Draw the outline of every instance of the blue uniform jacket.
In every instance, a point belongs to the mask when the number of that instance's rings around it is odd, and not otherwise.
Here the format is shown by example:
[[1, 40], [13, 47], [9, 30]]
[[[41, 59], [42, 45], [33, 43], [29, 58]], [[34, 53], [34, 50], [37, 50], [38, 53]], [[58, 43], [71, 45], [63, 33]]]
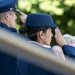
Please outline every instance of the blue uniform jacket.
[[[13, 57], [11, 57], [11, 56], [4, 53], [0, 52], [0, 75], [18, 75], [17, 63], [17, 59]], [[16, 32], [17, 33], [16, 29], [12, 28], [10, 28], [6, 25], [2, 23], [0, 23], [0, 27], [8, 30], [11, 32]]]
[[[57, 74], [53, 72], [49, 72], [39, 67], [29, 63], [21, 59], [18, 59], [18, 66], [20, 74], [21, 75], [60, 75], [62, 74]], [[63, 52], [64, 50], [65, 55], [69, 56], [71, 58], [75, 59], [75, 48], [71, 46], [67, 45], [63, 45], [65, 46], [62, 46]], [[52, 52], [51, 49], [50, 51]]]
[[62, 48], [65, 55], [74, 60], [75, 60], [75, 47], [68, 45], [63, 45]]
[[[21, 75], [59, 75], [57, 74], [56, 73], [47, 71], [33, 64], [30, 64], [30, 63], [23, 60], [19, 58], [18, 59], [18, 66], [20, 74]], [[34, 43], [30, 42], [33, 44], [45, 49], [50, 51], [50, 52], [54, 54], [54, 52], [49, 48], [43, 47], [40, 45], [36, 43]]]

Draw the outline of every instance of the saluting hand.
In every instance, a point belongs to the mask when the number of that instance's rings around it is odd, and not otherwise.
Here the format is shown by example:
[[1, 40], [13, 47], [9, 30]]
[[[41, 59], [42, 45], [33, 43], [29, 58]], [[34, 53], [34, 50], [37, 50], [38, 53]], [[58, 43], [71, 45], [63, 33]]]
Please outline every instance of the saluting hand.
[[57, 27], [55, 30], [55, 39], [57, 43], [61, 46], [66, 45], [67, 44], [60, 31]]
[[20, 20], [23, 22], [21, 23], [25, 23], [27, 16], [26, 14], [20, 11], [20, 15], [21, 13], [20, 18]]

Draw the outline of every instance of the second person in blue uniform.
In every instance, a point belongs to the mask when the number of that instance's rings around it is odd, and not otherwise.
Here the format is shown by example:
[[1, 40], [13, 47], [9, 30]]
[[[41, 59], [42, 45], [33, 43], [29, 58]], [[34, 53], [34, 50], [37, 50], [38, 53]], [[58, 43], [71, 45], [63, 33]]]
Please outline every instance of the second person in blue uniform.
[[[24, 31], [27, 32], [28, 36], [28, 38], [31, 40], [29, 42], [33, 44], [39, 45], [40, 46], [47, 50], [48, 50], [52, 53], [54, 54], [54, 53], [50, 47], [50, 45], [53, 35], [52, 31], [54, 28], [55, 32], [55, 38], [57, 42], [60, 46], [66, 45], [66, 42], [63, 38], [57, 26], [53, 21], [51, 15], [40, 13], [32, 13], [28, 15], [25, 23], [25, 27], [21, 29], [20, 28], [20, 33], [22, 33], [23, 35]], [[21, 60], [23, 59], [18, 59], [18, 63], [19, 71], [21, 75], [56, 75], [56, 73], [52, 72], [45, 71], [45, 70], [36, 66], [32, 64], [26, 63], [28, 62]]]

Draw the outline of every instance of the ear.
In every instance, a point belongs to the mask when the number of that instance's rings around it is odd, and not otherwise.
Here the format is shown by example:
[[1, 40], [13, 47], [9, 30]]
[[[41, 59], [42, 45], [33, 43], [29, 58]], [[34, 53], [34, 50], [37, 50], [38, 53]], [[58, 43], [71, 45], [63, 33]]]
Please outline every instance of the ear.
[[9, 20], [9, 14], [7, 12], [4, 14], [4, 18], [7, 20]]
[[43, 39], [44, 37], [44, 32], [42, 31], [40, 31], [39, 34], [40, 39]]

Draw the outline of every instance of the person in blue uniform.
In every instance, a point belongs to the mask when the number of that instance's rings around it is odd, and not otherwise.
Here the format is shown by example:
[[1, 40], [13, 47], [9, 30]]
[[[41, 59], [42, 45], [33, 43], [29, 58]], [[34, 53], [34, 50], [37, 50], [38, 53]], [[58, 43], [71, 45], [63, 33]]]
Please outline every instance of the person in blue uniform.
[[[23, 34], [24, 32], [25, 34], [26, 30], [29, 38], [30, 39], [37, 42], [39, 41], [36, 41], [37, 37], [36, 33], [37, 33], [42, 30], [43, 30], [42, 27], [47, 27], [48, 25], [48, 28], [44, 28], [44, 30], [48, 30], [46, 29], [51, 28], [50, 32], [51, 32], [52, 35], [48, 37], [50, 38], [47, 37], [48, 40], [45, 39], [47, 38], [43, 39], [47, 41], [44, 42], [47, 42], [43, 44], [45, 45], [43, 45], [39, 42], [42, 46], [44, 46], [48, 48], [49, 46], [50, 48], [49, 44], [50, 46], [51, 39], [50, 39], [53, 35], [51, 31], [52, 31], [53, 28], [55, 31], [55, 35], [54, 36], [57, 43], [57, 44], [61, 46], [65, 55], [74, 60], [75, 60], [75, 47], [68, 45], [67, 44], [64, 38], [63, 38], [59, 28], [54, 24], [51, 16], [46, 14], [41, 14], [35, 13], [37, 14], [29, 14], [25, 23], [25, 25], [22, 29], [18, 30], [21, 31], [19, 32]], [[45, 18], [48, 17], [50, 18]]]
[[[25, 26], [18, 31], [23, 34], [23, 33], [27, 32], [28, 36], [28, 38], [31, 40], [29, 42], [40, 46], [47, 50], [48, 50], [54, 54], [54, 53], [50, 47], [50, 45], [53, 35], [52, 31], [54, 28], [55, 32], [55, 36], [54, 34], [57, 43], [61, 46], [66, 45], [66, 42], [63, 38], [56, 24], [53, 22], [52, 17], [51, 15], [40, 13], [32, 13], [28, 15], [25, 23]], [[53, 72], [49, 72], [39, 67], [34, 65], [22, 60], [23, 59], [18, 59], [18, 63], [19, 71], [21, 75], [59, 75]]]
[[[17, 8], [16, 7], [17, 0], [0, 0], [0, 28], [5, 29], [9, 31], [15, 33], [13, 32], [17, 33], [17, 30], [15, 28], [17, 16], [16, 15]], [[0, 52], [0, 75], [18, 75], [17, 61], [17, 58], [13, 57], [10, 55], [6, 54], [2, 52]], [[25, 17], [25, 14], [23, 14], [21, 15], [22, 21]], [[24, 18], [22, 18], [23, 15]]]

